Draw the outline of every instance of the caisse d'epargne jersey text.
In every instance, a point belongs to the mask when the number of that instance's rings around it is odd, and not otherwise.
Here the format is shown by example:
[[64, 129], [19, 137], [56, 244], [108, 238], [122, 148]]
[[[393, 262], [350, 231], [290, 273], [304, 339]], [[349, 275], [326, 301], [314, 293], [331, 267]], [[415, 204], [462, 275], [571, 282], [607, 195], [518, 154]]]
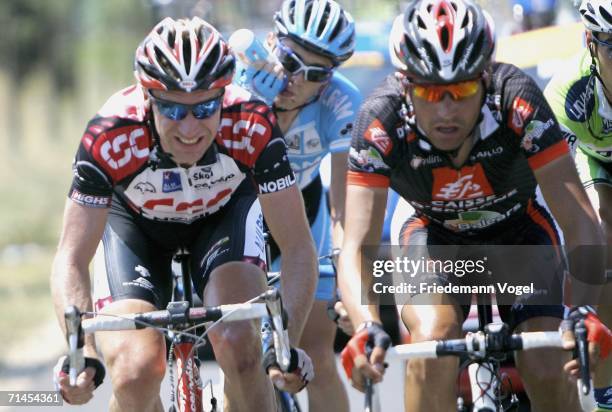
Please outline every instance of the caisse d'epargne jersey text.
[[140, 88], [133, 85], [113, 95], [89, 123], [84, 133], [73, 164], [74, 177], [69, 197], [79, 204], [94, 207], [109, 207], [114, 194], [133, 211], [146, 219], [188, 223], [217, 212], [226, 204], [245, 178], [252, 181], [253, 193], [267, 193], [279, 191], [295, 184], [295, 178], [286, 154], [286, 147], [275, 117], [269, 108], [261, 102], [248, 100], [249, 93], [236, 86], [227, 86], [223, 104], [219, 129], [212, 145], [197, 163], [189, 168], [179, 167], [161, 150], [157, 141], [149, 107]]
[[445, 153], [437, 150], [417, 133], [413, 115], [405, 108], [401, 84], [393, 75], [388, 76], [383, 84], [368, 97], [361, 109], [353, 135], [349, 157], [348, 184], [378, 187], [391, 187], [413, 206], [417, 214], [449, 230], [468, 234], [489, 233], [504, 222], [509, 223], [528, 214], [537, 219], [533, 205], [537, 182], [532, 171], [569, 152], [553, 114], [542, 93], [530, 77], [511, 64], [495, 63], [492, 69], [491, 83], [487, 90], [480, 120], [474, 131], [475, 143], [464, 165], [457, 169]]

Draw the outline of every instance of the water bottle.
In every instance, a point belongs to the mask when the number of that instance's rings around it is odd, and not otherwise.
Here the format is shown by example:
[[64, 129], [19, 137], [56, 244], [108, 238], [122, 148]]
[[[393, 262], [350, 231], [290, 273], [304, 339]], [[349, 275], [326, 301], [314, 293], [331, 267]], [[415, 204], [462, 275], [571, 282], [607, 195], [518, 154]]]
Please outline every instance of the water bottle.
[[241, 62], [247, 66], [258, 60], [264, 60], [273, 64], [277, 63], [277, 61], [274, 57], [263, 45], [256, 37], [252, 31], [247, 29], [239, 29], [231, 35], [228, 41], [229, 45]]
[[286, 87], [287, 81], [286, 75], [280, 80], [273, 74], [266, 75], [253, 68], [252, 64], [257, 61], [265, 61], [272, 64], [277, 64], [278, 61], [274, 55], [268, 51], [251, 30], [245, 29], [239, 29], [230, 36], [228, 43], [230, 47], [237, 57], [238, 62], [237, 71], [236, 71], [238, 83], [269, 104], [273, 102], [275, 97]]

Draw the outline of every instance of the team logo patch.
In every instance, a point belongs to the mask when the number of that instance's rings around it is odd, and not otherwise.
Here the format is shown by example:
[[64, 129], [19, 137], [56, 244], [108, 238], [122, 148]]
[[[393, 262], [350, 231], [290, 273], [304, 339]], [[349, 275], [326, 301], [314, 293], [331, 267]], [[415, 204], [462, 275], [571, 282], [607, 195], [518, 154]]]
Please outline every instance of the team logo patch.
[[148, 192], [149, 193], [156, 193], [156, 189], [152, 183], [148, 182], [140, 182], [135, 185], [134, 189], [139, 191], [143, 194]]
[[371, 143], [382, 153], [386, 156], [390, 153], [393, 145], [391, 139], [386, 132], [384, 127], [381, 122], [376, 118], [367, 128], [364, 134], [364, 138]]
[[434, 180], [432, 192], [432, 199], [445, 201], [454, 200], [470, 199], [494, 194], [491, 186], [480, 163], [475, 165], [462, 167], [459, 172], [455, 169], [448, 167], [437, 168], [433, 170], [433, 176]]
[[180, 174], [176, 172], [170, 171], [165, 171], [163, 174], [163, 179], [162, 190], [164, 193], [168, 193], [182, 190]]
[[529, 117], [533, 112], [533, 109], [531, 105], [520, 97], [516, 97], [513, 102], [508, 121], [508, 126], [518, 135], [522, 135], [526, 122]]

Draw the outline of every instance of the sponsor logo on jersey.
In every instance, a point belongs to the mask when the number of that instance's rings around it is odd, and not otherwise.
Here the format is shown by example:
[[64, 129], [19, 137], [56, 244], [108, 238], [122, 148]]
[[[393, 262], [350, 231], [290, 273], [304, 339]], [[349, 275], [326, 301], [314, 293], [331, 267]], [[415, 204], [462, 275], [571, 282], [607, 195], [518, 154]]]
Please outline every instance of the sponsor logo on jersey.
[[416, 170], [417, 169], [422, 166], [432, 165], [440, 163], [443, 161], [441, 157], [437, 155], [430, 155], [425, 158], [422, 157], [417, 155], [414, 155], [410, 162], [411, 167]]
[[331, 108], [332, 111], [336, 120], [340, 120], [347, 117], [354, 115], [353, 105], [350, 97], [339, 90], [333, 90], [327, 97], [323, 99], [323, 103]]
[[151, 277], [150, 273], [148, 270], [148, 269], [141, 265], [138, 265], [133, 269], [137, 272], [144, 278], [148, 278]]
[[481, 164], [477, 164], [473, 166], [465, 166], [458, 170], [448, 167], [441, 167], [433, 170], [433, 175], [434, 179], [432, 191], [432, 199], [446, 201], [451, 200], [468, 199], [486, 196], [493, 195], [493, 191], [489, 182], [485, 175], [484, 171]]
[[271, 193], [285, 189], [293, 185], [296, 181], [295, 176], [291, 174], [275, 180], [263, 183], [264, 184], [259, 184], [259, 189], [261, 193]]
[[104, 163], [114, 171], [118, 170], [127, 166], [133, 158], [138, 159], [143, 159], [148, 158], [150, 151], [148, 146], [149, 142], [148, 136], [143, 127], [123, 127], [115, 130], [111, 130], [105, 133], [106, 139], [102, 139], [99, 148], [99, 154]]
[[609, 134], [611, 131], [612, 133], [612, 120], [606, 119], [607, 118], [602, 118], [602, 134]]
[[540, 146], [533, 142], [539, 140], [546, 130], [547, 130], [555, 124], [554, 119], [549, 119], [548, 121], [544, 122], [537, 120], [532, 120], [525, 128], [525, 133], [521, 143], [521, 147], [526, 151], [530, 153], [534, 153], [540, 151]]
[[[244, 119], [235, 120], [231, 118], [222, 118], [220, 129], [224, 138], [222, 141], [224, 146], [229, 149], [244, 150], [249, 154], [253, 154], [256, 149], [252, 144], [252, 139], [265, 136], [268, 129], [263, 125], [252, 120], [250, 115], [248, 118]], [[233, 139], [226, 139], [225, 136], [229, 134]], [[241, 140], [235, 140], [238, 135]]]
[[194, 171], [189, 177], [195, 181], [206, 179], [210, 179], [212, 178], [214, 174], [212, 168], [213, 167], [200, 167], [200, 168]]
[[353, 123], [348, 122], [341, 130], [340, 133], [342, 135], [350, 134], [353, 128]]
[[296, 133], [289, 135], [285, 136], [285, 141], [288, 149], [298, 151], [300, 148], [299, 142], [300, 140], [300, 135]]
[[582, 122], [586, 121], [593, 111], [595, 102], [593, 97], [594, 91], [594, 87], [588, 87], [589, 80], [589, 76], [585, 76], [571, 86], [567, 93], [565, 101], [565, 111], [568, 118], [569, 119], [575, 122]]
[[[218, 204], [225, 197], [232, 193], [232, 189], [223, 189], [209, 200], [205, 202], [205, 200], [201, 198], [196, 199], [193, 201], [182, 201], [171, 197], [167, 198], [150, 199], [144, 202], [142, 208], [151, 210], [172, 208], [176, 212], [180, 212], [186, 214], [197, 214], [202, 212], [206, 209], [212, 208]], [[177, 220], [188, 219], [188, 217], [177, 216]]]
[[508, 126], [518, 135], [523, 135], [523, 129], [528, 118], [533, 113], [533, 109], [531, 105], [526, 101], [519, 97], [515, 97], [510, 112], [508, 122]]
[[134, 189], [140, 191], [142, 194], [147, 193], [156, 193], [156, 189], [154, 185], [152, 183], [148, 182], [140, 182], [135, 185]]
[[70, 196], [71, 199], [82, 205], [92, 207], [106, 207], [110, 205], [111, 198], [107, 196], [102, 196], [90, 195], [84, 194], [76, 190], [73, 190]]
[[202, 182], [194, 184], [193, 187], [196, 189], [210, 189], [215, 185], [221, 183], [226, 182], [232, 179], [237, 176], [233, 173], [224, 176], [222, 176], [217, 179], [211, 180], [207, 182]]
[[388, 170], [389, 168], [385, 163], [380, 154], [377, 150], [371, 147], [366, 149], [362, 149], [358, 153], [352, 146], [349, 151], [349, 155], [359, 167], [362, 170], [370, 172], [377, 170]]
[[388, 135], [383, 125], [378, 119], [374, 119], [367, 128], [364, 134], [364, 138], [373, 145], [381, 152], [386, 156], [390, 153], [393, 145], [391, 139]]
[[506, 219], [521, 208], [521, 204], [518, 203], [504, 213], [500, 213], [495, 211], [481, 210], [464, 212], [458, 213], [458, 219], [445, 220], [443, 224], [447, 228], [456, 232], [468, 230], [481, 229], [491, 226]]
[[[219, 256], [229, 251], [229, 236], [225, 236], [219, 240], [212, 246], [201, 260], [200, 263], [200, 268], [207, 272], [210, 268], [210, 266], [215, 259]], [[227, 246], [224, 248], [222, 247]]]
[[473, 161], [478, 159], [487, 158], [491, 158], [502, 154], [504, 150], [502, 146], [499, 146], [494, 148], [486, 150], [482, 150], [477, 152], [469, 158]]
[[170, 171], [164, 171], [163, 173], [162, 190], [164, 193], [168, 193], [182, 190], [181, 177], [178, 172]]

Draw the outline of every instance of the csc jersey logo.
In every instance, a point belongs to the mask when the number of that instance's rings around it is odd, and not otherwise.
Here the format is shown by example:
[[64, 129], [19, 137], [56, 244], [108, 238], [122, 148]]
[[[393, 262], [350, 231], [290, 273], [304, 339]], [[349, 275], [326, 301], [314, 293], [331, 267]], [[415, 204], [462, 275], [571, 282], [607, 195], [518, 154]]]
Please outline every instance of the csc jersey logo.
[[150, 151], [150, 140], [149, 133], [144, 127], [135, 127], [131, 126], [110, 130], [99, 136], [93, 145], [93, 156], [113, 179], [115, 182], [136, 171], [148, 158]]
[[248, 167], [253, 167], [258, 156], [266, 146], [270, 140], [272, 130], [267, 121], [261, 114], [240, 112], [241, 113], [228, 113], [227, 117], [222, 117], [218, 135], [216, 139], [218, 143], [228, 149], [232, 157]]
[[[115, 137], [111, 141], [107, 140], [101, 145], [100, 150], [102, 158], [112, 169], [117, 170], [129, 163], [133, 156], [139, 159], [148, 157], [149, 153], [148, 143], [143, 129], [139, 128], [128, 133], [123, 133]], [[139, 148], [139, 141], [144, 139], [142, 146], [144, 148]]]

